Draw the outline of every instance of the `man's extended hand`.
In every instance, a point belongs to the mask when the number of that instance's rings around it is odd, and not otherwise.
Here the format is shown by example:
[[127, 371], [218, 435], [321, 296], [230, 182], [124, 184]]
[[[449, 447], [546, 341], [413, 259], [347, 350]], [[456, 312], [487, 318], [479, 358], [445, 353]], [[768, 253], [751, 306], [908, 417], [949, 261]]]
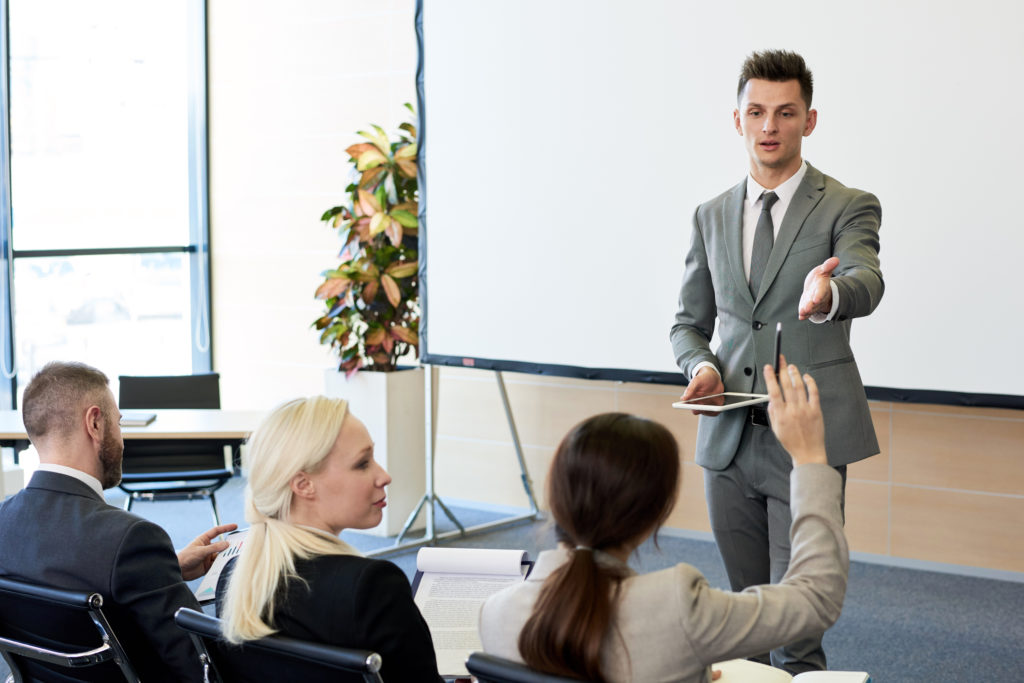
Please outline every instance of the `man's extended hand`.
[[206, 574], [219, 552], [227, 549], [230, 544], [226, 541], [212, 542], [214, 538], [221, 534], [237, 529], [237, 524], [232, 523], [215, 526], [194, 539], [190, 544], [178, 552], [177, 555], [183, 579], [187, 581], [198, 578]]
[[832, 273], [839, 264], [839, 258], [833, 256], [809, 272], [805, 279], [803, 292], [799, 303], [798, 316], [800, 320], [804, 320], [815, 314], [828, 314], [832, 306], [832, 295], [830, 283]]
[[[681, 397], [682, 401], [697, 399], [706, 396], [723, 393], [725, 389], [721, 377], [718, 372], [709, 366], [705, 366], [693, 377]], [[713, 417], [717, 416], [718, 412], [699, 411], [694, 409], [693, 414]]]

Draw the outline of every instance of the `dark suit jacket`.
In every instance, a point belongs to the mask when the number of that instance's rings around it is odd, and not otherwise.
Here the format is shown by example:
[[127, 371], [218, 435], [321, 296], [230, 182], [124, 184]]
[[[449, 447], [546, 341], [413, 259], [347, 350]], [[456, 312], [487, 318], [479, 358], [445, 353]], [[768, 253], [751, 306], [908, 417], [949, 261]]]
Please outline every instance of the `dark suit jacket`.
[[0, 576], [64, 589], [100, 592], [104, 599], [103, 609], [142, 681], [202, 681], [198, 657], [186, 633], [174, 625], [173, 614], [182, 605], [199, 610], [199, 605], [183, 580], [175, 552], [167, 533], [157, 525], [108, 504], [86, 485], [70, 476], [38, 470], [26, 488], [0, 506]]
[[[410, 584], [404, 573], [392, 562], [349, 555], [331, 555], [296, 561], [296, 571], [301, 580], [292, 579], [279, 593], [276, 600], [273, 624], [281, 635], [344, 647], [372, 650], [382, 656], [381, 677], [388, 683], [439, 682], [439, 677], [433, 644], [428, 627], [413, 600]], [[226, 567], [218, 586], [218, 615], [226, 590], [226, 581], [237, 579], [232, 576], [237, 558], [233, 558]], [[349, 678], [339, 676], [337, 681], [362, 681], [361, 677], [353, 675]]]
[[[782, 351], [789, 361], [814, 377], [821, 391], [829, 463], [838, 467], [880, 452], [862, 383], [850, 344], [850, 319], [871, 314], [883, 295], [884, 285], [878, 259], [881, 207], [875, 195], [847, 187], [809, 165], [782, 222], [756, 298], [750, 293], [743, 267], [742, 223], [746, 181], [697, 208], [671, 340], [678, 366], [689, 379], [699, 362], [709, 361], [719, 369], [727, 392], [765, 392], [761, 368], [772, 361], [776, 321], [783, 324]], [[746, 411], [736, 410], [699, 421], [696, 459], [699, 465], [715, 470], [725, 469], [736, 454], [745, 419]], [[839, 291], [839, 308], [834, 320], [820, 324], [796, 319], [805, 275], [832, 255], [841, 259], [832, 279]], [[710, 341], [717, 320], [721, 347], [712, 354]]]

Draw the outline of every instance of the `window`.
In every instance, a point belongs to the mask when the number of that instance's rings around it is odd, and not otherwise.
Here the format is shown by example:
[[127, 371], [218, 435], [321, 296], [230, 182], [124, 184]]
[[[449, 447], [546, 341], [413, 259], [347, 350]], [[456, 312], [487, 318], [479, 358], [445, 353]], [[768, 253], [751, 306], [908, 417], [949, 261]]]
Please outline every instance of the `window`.
[[6, 389], [14, 395], [40, 366], [51, 360], [82, 360], [109, 374], [181, 374], [210, 370], [205, 127], [205, 4], [202, 0], [138, 2], [134, 0], [0, 0], [6, 31], [4, 71], [8, 96], [2, 108], [8, 187], [2, 197], [3, 238], [11, 245], [3, 259], [12, 276], [0, 294], [0, 305], [7, 307], [2, 333], [6, 353], [0, 368], [6, 378], [18, 377]]

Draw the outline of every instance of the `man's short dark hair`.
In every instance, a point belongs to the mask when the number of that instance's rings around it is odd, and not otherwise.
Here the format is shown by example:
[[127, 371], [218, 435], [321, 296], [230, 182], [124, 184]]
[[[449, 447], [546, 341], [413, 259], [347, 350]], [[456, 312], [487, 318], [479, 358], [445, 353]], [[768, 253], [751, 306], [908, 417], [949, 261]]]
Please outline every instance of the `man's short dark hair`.
[[109, 381], [106, 375], [99, 370], [83, 363], [54, 361], [47, 364], [33, 377], [24, 391], [22, 399], [23, 422], [30, 441], [44, 436], [69, 434], [74, 428], [80, 408], [86, 403], [101, 403]]
[[753, 52], [744, 62], [740, 74], [736, 99], [741, 100], [744, 89], [750, 79], [758, 79], [776, 82], [795, 80], [799, 82], [802, 97], [809, 111], [811, 107], [813, 91], [813, 77], [811, 72], [806, 66], [804, 59], [798, 53], [782, 50], [767, 50], [759, 52]]

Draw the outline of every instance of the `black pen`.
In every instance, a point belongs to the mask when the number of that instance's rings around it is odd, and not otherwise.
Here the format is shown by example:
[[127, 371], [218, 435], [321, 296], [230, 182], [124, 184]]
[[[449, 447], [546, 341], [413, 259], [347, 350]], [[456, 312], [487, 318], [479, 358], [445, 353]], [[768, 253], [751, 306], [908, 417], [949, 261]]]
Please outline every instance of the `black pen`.
[[774, 354], [774, 371], [776, 376], [778, 376], [780, 368], [781, 348], [781, 340], [782, 326], [780, 320], [777, 324], [775, 339]]

